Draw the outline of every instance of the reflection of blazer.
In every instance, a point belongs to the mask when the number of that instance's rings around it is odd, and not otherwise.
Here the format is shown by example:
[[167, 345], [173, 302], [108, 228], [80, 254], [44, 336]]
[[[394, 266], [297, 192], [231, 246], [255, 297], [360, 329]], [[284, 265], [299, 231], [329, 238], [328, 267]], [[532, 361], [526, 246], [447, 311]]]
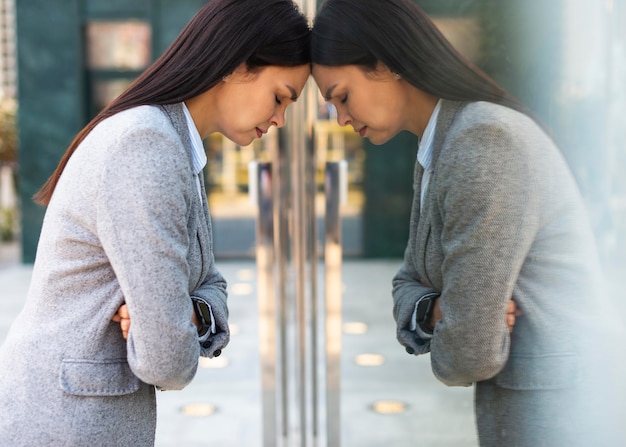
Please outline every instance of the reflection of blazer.
[[[0, 353], [0, 446], [153, 446], [156, 420], [155, 385], [169, 390], [184, 388], [195, 375], [199, 354], [209, 355], [225, 345], [228, 338], [226, 298], [226, 283], [214, 266], [210, 223], [203, 190], [201, 201], [190, 159], [190, 143], [181, 105], [162, 107], [144, 106], [125, 111], [105, 120], [90, 133], [68, 162], [45, 216], [29, 294], [24, 308], [14, 322]], [[192, 309], [190, 294], [209, 300], [221, 330], [215, 344], [205, 349], [200, 346], [195, 326], [191, 323]], [[123, 340], [119, 325], [110, 320], [124, 300], [128, 305], [132, 321], [128, 341]]]
[[[394, 279], [394, 316], [398, 324], [398, 340], [418, 353], [431, 352], [432, 369], [437, 378], [449, 385], [469, 385], [476, 382], [476, 412], [481, 445], [498, 446], [579, 445], [577, 427], [572, 409], [578, 408], [581, 387], [588, 374], [588, 352], [593, 334], [602, 324], [598, 317], [602, 307], [598, 265], [590, 227], [579, 192], [563, 158], [552, 142], [531, 119], [507, 108], [489, 103], [460, 103], [442, 100], [434, 144], [432, 177], [420, 213], [421, 166], [416, 164], [410, 235], [403, 266]], [[432, 290], [439, 292], [443, 319], [437, 324], [432, 340], [423, 344], [407, 327], [417, 299]], [[510, 337], [505, 322], [505, 309], [512, 296], [523, 312]]]

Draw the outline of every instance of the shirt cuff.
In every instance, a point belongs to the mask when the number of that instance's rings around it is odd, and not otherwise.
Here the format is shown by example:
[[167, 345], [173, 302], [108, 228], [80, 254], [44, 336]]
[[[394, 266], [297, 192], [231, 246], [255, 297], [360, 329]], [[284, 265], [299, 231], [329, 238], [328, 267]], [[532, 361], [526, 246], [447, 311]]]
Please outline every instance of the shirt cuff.
[[427, 333], [421, 330], [418, 324], [417, 323], [417, 310], [420, 300], [418, 300], [415, 305], [415, 308], [413, 312], [411, 320], [410, 329], [416, 333], [420, 338], [424, 340], [428, 340], [432, 338], [433, 334]]
[[210, 315], [211, 322], [209, 330], [203, 335], [204, 336], [199, 337], [199, 342], [203, 342], [207, 340], [211, 335], [216, 333], [216, 325], [214, 316], [211, 305], [205, 302], [208, 307]]

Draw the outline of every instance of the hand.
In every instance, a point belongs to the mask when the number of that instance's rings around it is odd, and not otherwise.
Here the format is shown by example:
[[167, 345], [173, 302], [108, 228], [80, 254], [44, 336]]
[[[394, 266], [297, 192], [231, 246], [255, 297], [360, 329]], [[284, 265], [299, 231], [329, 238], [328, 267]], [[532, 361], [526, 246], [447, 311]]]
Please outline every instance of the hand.
[[[516, 302], [512, 298], [508, 303], [507, 308], [506, 317], [506, 324], [507, 324], [509, 333], [512, 333], [517, 317], [522, 315], [521, 309], [517, 308]], [[442, 318], [442, 314], [439, 301], [440, 301], [439, 297], [435, 299], [435, 303], [431, 317], [429, 323], [430, 327], [434, 328], [438, 321]]]
[[123, 338], [126, 339], [128, 338], [128, 334], [130, 327], [131, 322], [129, 314], [127, 304], [121, 305], [116, 314], [112, 317], [112, 321], [120, 323]]
[[434, 302], [434, 305], [433, 310], [431, 314], [430, 321], [429, 319], [428, 324], [431, 328], [435, 329], [434, 328], [437, 323], [442, 317], [442, 312], [440, 306], [440, 297], [437, 297]]
[[517, 308], [516, 302], [512, 298], [508, 303], [506, 317], [506, 321], [508, 328], [509, 333], [512, 333], [517, 317], [522, 315], [521, 309]]
[[197, 317], [195, 310], [192, 313], [192, 322], [196, 327], [198, 332], [200, 332], [202, 328], [202, 327]]

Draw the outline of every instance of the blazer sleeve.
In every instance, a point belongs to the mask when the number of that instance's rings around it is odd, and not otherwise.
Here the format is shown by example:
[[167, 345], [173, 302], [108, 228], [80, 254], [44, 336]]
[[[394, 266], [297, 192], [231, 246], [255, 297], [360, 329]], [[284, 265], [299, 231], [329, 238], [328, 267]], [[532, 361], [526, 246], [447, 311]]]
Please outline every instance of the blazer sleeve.
[[133, 373], [144, 382], [166, 389], [181, 389], [189, 383], [195, 374], [200, 350], [196, 327], [190, 322], [193, 310], [189, 294], [189, 268], [186, 257], [190, 241], [187, 226], [192, 201], [191, 194], [197, 193], [191, 181], [191, 174], [182, 143], [174, 133], [148, 127], [140, 129], [135, 126], [118, 137], [108, 149], [109, 157], [102, 175], [97, 202], [97, 229], [101, 243], [118, 280], [130, 313], [132, 322], [127, 342], [127, 358]]
[[404, 256], [404, 261], [401, 267], [394, 277], [392, 282], [393, 310], [393, 316], [396, 322], [396, 337], [399, 343], [406, 348], [409, 353], [418, 355], [430, 352], [430, 339], [422, 339], [410, 326], [414, 313], [416, 304], [423, 296], [433, 293], [437, 293], [437, 291], [422, 284], [419, 275], [412, 266], [414, 265], [412, 258], [412, 241], [410, 241]]
[[201, 355], [207, 357], [214, 357], [220, 351], [226, 347], [230, 339], [230, 332], [228, 322], [229, 311], [227, 305], [227, 284], [225, 280], [216, 268], [211, 258], [211, 269], [201, 286], [192, 293], [192, 296], [200, 298], [206, 302], [211, 306], [211, 311], [215, 321], [216, 328], [216, 332], [208, 337], [205, 341], [201, 342]]
[[431, 343], [431, 365], [436, 378], [449, 385], [466, 385], [493, 377], [500, 371], [508, 360], [510, 339], [505, 319], [507, 305], [510, 300], [522, 266], [537, 234], [540, 223], [540, 197], [529, 157], [523, 145], [532, 143], [532, 137], [504, 124], [492, 121], [484, 124], [471, 126], [449, 137], [447, 143], [449, 150], [442, 152], [432, 183], [443, 224], [441, 238], [443, 253], [442, 273], [443, 283], [440, 300], [443, 317], [436, 326]]

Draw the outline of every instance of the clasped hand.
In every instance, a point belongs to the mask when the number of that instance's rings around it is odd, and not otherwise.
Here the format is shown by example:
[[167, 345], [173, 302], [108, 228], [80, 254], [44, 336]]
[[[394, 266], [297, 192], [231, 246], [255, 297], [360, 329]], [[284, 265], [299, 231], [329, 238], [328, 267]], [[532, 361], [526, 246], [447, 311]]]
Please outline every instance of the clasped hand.
[[[512, 298], [508, 303], [505, 318], [509, 333], [512, 333], [514, 327], [516, 322], [516, 317], [522, 316], [522, 311], [517, 306], [515, 301]], [[438, 297], [435, 301], [435, 303], [431, 317], [429, 323], [430, 327], [434, 328], [436, 324], [443, 316], [441, 311], [440, 304], [440, 300]]]
[[[130, 315], [126, 304], [122, 304], [115, 315], [112, 316], [112, 321], [119, 323], [122, 331], [122, 335], [124, 339], [127, 339], [131, 323]], [[195, 312], [192, 312], [192, 322], [200, 331], [200, 325], [196, 317]]]

